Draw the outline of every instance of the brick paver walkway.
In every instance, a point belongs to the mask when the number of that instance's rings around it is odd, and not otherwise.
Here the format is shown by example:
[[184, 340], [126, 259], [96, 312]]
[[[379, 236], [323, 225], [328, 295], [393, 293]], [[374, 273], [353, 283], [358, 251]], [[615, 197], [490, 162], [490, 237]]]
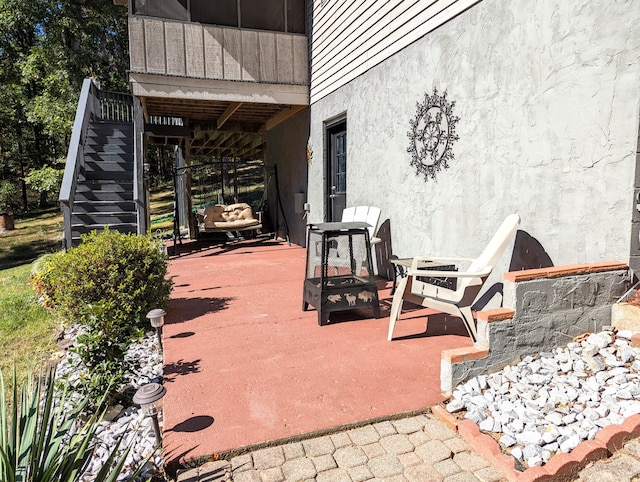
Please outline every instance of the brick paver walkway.
[[199, 467], [179, 473], [178, 482], [212, 482], [216, 481], [257, 482], [311, 481], [323, 482], [400, 481], [419, 482], [442, 481], [450, 482], [497, 481], [505, 480], [500, 473], [472, 450], [455, 431], [429, 413], [397, 420], [385, 421], [315, 438], [260, 449], [224, 460], [209, 462]]
[[[177, 482], [361, 482], [444, 482], [507, 481], [506, 477], [475, 452], [455, 431], [430, 413], [397, 420], [384, 421], [318, 437], [255, 450], [224, 460], [206, 463], [198, 467], [178, 472]], [[632, 482], [640, 479], [640, 439], [636, 438], [629, 441], [609, 458], [595, 462], [580, 471], [574, 481], [579, 482]], [[518, 479], [529, 480], [524, 472]]]

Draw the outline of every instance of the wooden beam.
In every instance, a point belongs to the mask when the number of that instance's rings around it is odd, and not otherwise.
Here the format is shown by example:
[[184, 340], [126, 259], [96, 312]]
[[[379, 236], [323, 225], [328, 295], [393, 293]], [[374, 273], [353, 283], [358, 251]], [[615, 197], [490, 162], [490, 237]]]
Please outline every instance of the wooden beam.
[[259, 132], [262, 133], [266, 132], [279, 124], [294, 115], [307, 107], [308, 106], [302, 105], [295, 105], [281, 111], [273, 117], [266, 122]]
[[229, 146], [229, 148], [234, 150], [238, 157], [244, 158], [254, 154], [256, 151], [260, 151], [264, 149], [264, 145], [265, 141], [264, 136], [253, 136], [247, 139], [246, 135], [242, 140], [242, 142], [240, 142], [234, 146]]
[[[218, 133], [214, 130], [207, 139], [202, 144], [198, 146], [196, 145], [192, 146], [196, 155], [204, 155], [205, 150], [215, 150], [221, 145], [226, 142], [229, 138], [233, 136], [234, 134], [230, 132], [222, 132]], [[208, 145], [213, 141], [214, 145]]]
[[238, 144], [238, 149], [242, 149], [242, 150], [246, 149], [249, 144], [253, 146], [257, 143], [259, 144], [264, 142], [264, 134], [248, 134], [243, 137], [242, 142]]
[[146, 99], [145, 97], [141, 97], [139, 98], [141, 103], [144, 117], [145, 122], [149, 123], [149, 116], [147, 110]]
[[157, 137], [191, 137], [191, 130], [187, 127], [181, 126], [161, 125], [151, 124], [145, 123], [144, 127], [144, 131], [146, 135]]
[[248, 134], [250, 135], [241, 135], [237, 134], [231, 135], [221, 133], [216, 142], [205, 145], [197, 146], [193, 145], [193, 150], [198, 152], [199, 155], [206, 155], [218, 157], [236, 157], [244, 158], [264, 150], [264, 146], [265, 142], [264, 135]]
[[208, 131], [213, 132], [220, 131], [237, 132], [244, 133], [248, 132], [253, 133], [258, 133], [263, 126], [263, 124], [256, 122], [248, 122], [242, 121], [238, 122], [234, 121], [227, 121], [220, 130], [216, 128], [216, 123], [204, 122], [199, 122], [192, 126], [194, 132], [203, 131]]
[[212, 100], [231, 102], [247, 102], [292, 105], [309, 105], [309, 85], [273, 84], [257, 82], [233, 81], [222, 81], [210, 79], [198, 79], [152, 74], [145, 74], [130, 72], [129, 78], [133, 95], [141, 97], [151, 97], [175, 99]]
[[229, 118], [244, 104], [241, 102], [232, 102], [217, 120], [217, 129], [220, 129]]
[[220, 148], [219, 152], [223, 156], [227, 153], [227, 157], [236, 157], [235, 153], [237, 144], [242, 139], [242, 134], [238, 133], [235, 133], [225, 141], [224, 144], [221, 143], [216, 146]]

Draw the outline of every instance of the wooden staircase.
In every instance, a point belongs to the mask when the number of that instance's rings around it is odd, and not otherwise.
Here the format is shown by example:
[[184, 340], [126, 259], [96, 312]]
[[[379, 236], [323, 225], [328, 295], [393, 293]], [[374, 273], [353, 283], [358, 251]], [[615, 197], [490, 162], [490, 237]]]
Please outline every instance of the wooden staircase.
[[142, 119], [134, 122], [133, 97], [128, 94], [101, 91], [89, 78], [83, 84], [77, 110], [59, 199], [64, 219], [63, 247], [68, 249], [79, 244], [83, 234], [106, 229], [123, 233], [144, 234], [148, 228], [148, 209], [146, 203], [142, 156], [137, 154], [136, 131], [141, 136]]
[[87, 132], [84, 148], [84, 164], [79, 174], [72, 210], [72, 244], [77, 245], [80, 240], [81, 235], [96, 230], [102, 230], [106, 227], [124, 233], [137, 233], [136, 207], [133, 198], [134, 170], [134, 153], [133, 124], [126, 122], [92, 121]]

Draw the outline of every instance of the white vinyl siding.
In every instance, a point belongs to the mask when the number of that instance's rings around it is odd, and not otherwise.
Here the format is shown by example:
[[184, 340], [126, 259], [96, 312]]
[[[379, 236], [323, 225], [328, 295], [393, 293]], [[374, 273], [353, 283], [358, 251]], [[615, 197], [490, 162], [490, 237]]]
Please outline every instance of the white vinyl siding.
[[314, 0], [312, 3], [310, 33], [311, 53], [310, 57], [311, 67], [310, 99], [312, 103], [334, 91], [462, 12], [481, 0]]

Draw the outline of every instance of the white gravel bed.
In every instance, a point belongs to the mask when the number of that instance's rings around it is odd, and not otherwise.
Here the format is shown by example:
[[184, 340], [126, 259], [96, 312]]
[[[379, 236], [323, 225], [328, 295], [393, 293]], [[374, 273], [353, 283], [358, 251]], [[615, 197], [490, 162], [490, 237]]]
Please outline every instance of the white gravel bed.
[[452, 413], [467, 410], [465, 417], [477, 423], [481, 431], [497, 434], [502, 448], [524, 465], [531, 467], [543, 465], [557, 452], [568, 453], [583, 441], [593, 439], [602, 427], [622, 423], [625, 419], [640, 412], [640, 354], [628, 343], [633, 333], [628, 331], [603, 331], [549, 352], [525, 357], [518, 365], [508, 366], [496, 373], [476, 377], [457, 387], [446, 409]]
[[[84, 482], [91, 482], [102, 467], [119, 439], [123, 437], [121, 444], [122, 450], [131, 444], [131, 450], [127, 456], [124, 469], [117, 480], [128, 481], [135, 470], [154, 453], [156, 443], [151, 418], [145, 416], [138, 406], [125, 407], [117, 406], [111, 409], [96, 431], [97, 445], [91, 464], [80, 480]], [[141, 341], [130, 346], [124, 358], [137, 362], [138, 370], [127, 377], [127, 385], [136, 389], [147, 383], [160, 380], [163, 373], [163, 358], [155, 332], [149, 332]], [[56, 379], [67, 378], [72, 383], [82, 375], [84, 368], [78, 355], [69, 351], [56, 368]], [[144, 480], [159, 472], [163, 464], [162, 453], [159, 449], [146, 464], [140, 480]], [[78, 334], [78, 329], [67, 330], [65, 337], [66, 345], [73, 343]], [[163, 419], [160, 412], [160, 425]]]

